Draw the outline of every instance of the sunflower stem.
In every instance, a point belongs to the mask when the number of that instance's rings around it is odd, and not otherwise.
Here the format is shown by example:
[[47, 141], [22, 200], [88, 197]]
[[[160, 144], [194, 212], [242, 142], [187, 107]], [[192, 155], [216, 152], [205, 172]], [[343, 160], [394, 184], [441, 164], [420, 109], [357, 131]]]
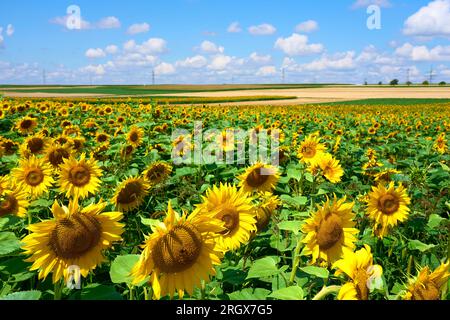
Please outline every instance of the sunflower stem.
[[134, 290], [134, 286], [130, 285], [132, 286], [129, 286], [129, 298], [130, 302], [132, 300], [134, 300], [134, 295], [133, 297]]
[[206, 300], [206, 284], [205, 280], [201, 280], [201, 300]]
[[61, 281], [58, 281], [54, 283], [54, 300], [61, 300], [62, 290], [62, 288]]
[[321, 291], [316, 294], [312, 299], [313, 300], [321, 300], [323, 299], [330, 294], [338, 292], [341, 288], [341, 286], [333, 285], [326, 287], [326, 286], [321, 289]]
[[407, 275], [409, 276], [411, 275], [411, 271], [413, 263], [413, 257], [414, 256], [410, 255], [408, 261], [407, 271]]
[[289, 287], [290, 285], [291, 287], [295, 280], [297, 270], [299, 265], [300, 259], [300, 255], [299, 255], [302, 244], [301, 239], [298, 239], [297, 245], [294, 251], [294, 253], [292, 259], [292, 270], [290, 276], [289, 283]]

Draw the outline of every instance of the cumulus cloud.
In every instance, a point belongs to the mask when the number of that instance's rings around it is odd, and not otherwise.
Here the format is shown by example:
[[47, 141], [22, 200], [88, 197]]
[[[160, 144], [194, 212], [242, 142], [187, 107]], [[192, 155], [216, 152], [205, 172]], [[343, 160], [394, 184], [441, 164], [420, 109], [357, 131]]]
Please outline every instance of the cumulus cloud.
[[120, 28], [121, 26], [119, 19], [113, 16], [109, 16], [109, 17], [102, 18], [97, 24], [97, 27], [100, 29], [109, 29]]
[[224, 51], [224, 47], [223, 46], [219, 46], [212, 42], [207, 40], [202, 42], [199, 48], [202, 52], [210, 54], [221, 53], [225, 52]]
[[101, 58], [106, 56], [105, 51], [100, 48], [95, 48], [97, 49], [90, 48], [85, 52], [85, 56], [88, 58], [92, 59]]
[[[120, 28], [121, 24], [119, 19], [113, 16], [108, 16], [110, 17], [105, 17], [101, 19], [97, 22], [92, 23], [81, 18], [80, 30], [99, 29], [111, 29]], [[57, 17], [50, 19], [49, 23], [62, 26], [68, 30], [77, 30], [75, 29], [67, 29], [68, 22], [70, 15], [63, 16]]]
[[380, 7], [387, 8], [392, 6], [392, 5], [389, 0], [358, 0], [352, 4], [352, 9], [366, 8], [371, 5], [376, 5]]
[[303, 69], [310, 71], [320, 71], [328, 69], [335, 70], [345, 70], [352, 69], [356, 67], [354, 60], [355, 56], [355, 52], [350, 51], [343, 53], [338, 53], [332, 56], [327, 55], [323, 55], [320, 59], [315, 60], [309, 63], [303, 65]]
[[127, 51], [133, 51], [142, 54], [161, 54], [166, 52], [167, 50], [167, 41], [161, 38], [151, 38], [139, 45], [133, 40], [131, 40], [127, 41], [124, 45], [124, 49]]
[[128, 34], [133, 35], [137, 34], [142, 33], [148, 32], [150, 29], [150, 25], [147, 23], [142, 23], [138, 24], [134, 24], [129, 27], [127, 31]]
[[114, 45], [110, 45], [105, 48], [105, 52], [109, 54], [115, 54], [117, 53], [119, 49], [118, 46]]
[[265, 64], [269, 63], [272, 59], [271, 55], [260, 55], [255, 52], [254, 52], [250, 54], [250, 60], [256, 63], [261, 64]]
[[264, 66], [259, 68], [256, 74], [258, 76], [271, 76], [276, 74], [277, 72], [276, 67], [274, 66]]
[[276, 32], [276, 28], [273, 25], [266, 23], [255, 26], [251, 26], [248, 30], [250, 34], [255, 35], [259, 35], [257, 36], [264, 35], [271, 35], [275, 33]]
[[296, 26], [295, 31], [301, 33], [309, 33], [318, 30], [319, 26], [317, 22], [313, 20], [308, 20], [301, 23]]
[[6, 35], [8, 36], [12, 36], [13, 35], [15, 30], [14, 29], [13, 25], [12, 24], [8, 24], [6, 31]]
[[98, 76], [104, 75], [106, 71], [105, 72], [105, 67], [102, 65], [89, 65], [80, 69], [81, 72], [85, 73], [94, 74]]
[[420, 36], [450, 36], [450, 0], [436, 0], [431, 2], [426, 6], [422, 7], [405, 21], [403, 32], [405, 35]]
[[242, 29], [239, 22], [233, 22], [228, 26], [227, 31], [227, 32], [232, 33], [238, 33], [242, 31]]
[[208, 66], [208, 69], [215, 70], [223, 70], [231, 63], [232, 59], [232, 57], [225, 55], [221, 54], [214, 56], [211, 62]]
[[395, 50], [395, 54], [402, 57], [409, 59], [413, 61], [450, 61], [450, 46], [443, 46], [439, 45], [434, 47], [430, 49], [424, 45], [419, 46], [415, 46], [409, 43], [405, 43], [405, 44]]
[[177, 67], [190, 68], [202, 68], [206, 66], [208, 62], [206, 58], [205, 57], [200, 55], [196, 55], [196, 56], [186, 58], [186, 59], [181, 61], [177, 61], [176, 64]]
[[176, 71], [175, 67], [171, 64], [170, 63], [162, 62], [154, 68], [155, 73], [158, 75], [167, 75], [175, 73]]
[[324, 49], [323, 44], [308, 44], [308, 38], [306, 35], [302, 35], [295, 33], [289, 37], [285, 38], [278, 38], [275, 44], [275, 48], [281, 50], [286, 54], [290, 56], [294, 56], [307, 55], [321, 53]]

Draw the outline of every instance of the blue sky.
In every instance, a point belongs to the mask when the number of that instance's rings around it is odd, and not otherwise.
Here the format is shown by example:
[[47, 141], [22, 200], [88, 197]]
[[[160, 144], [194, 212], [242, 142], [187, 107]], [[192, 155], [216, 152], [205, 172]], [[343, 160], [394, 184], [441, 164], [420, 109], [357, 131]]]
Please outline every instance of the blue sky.
[[[387, 81], [395, 77], [405, 82], [408, 68], [411, 81], [424, 81], [432, 65], [435, 79], [450, 81], [450, 0], [342, 0], [336, 1], [310, 0], [220, 0], [114, 1], [98, 0], [48, 1], [3, 1], [0, 5], [0, 83], [41, 84], [45, 68], [47, 83], [64, 84], [111, 84], [124, 83], [143, 84], [151, 82], [151, 71], [155, 70], [157, 83], [279, 83], [284, 68], [286, 82], [338, 82], [353, 83]], [[67, 9], [72, 4], [81, 8], [81, 30], [72, 30], [67, 27]], [[367, 7], [375, 4], [381, 13], [380, 29], [369, 30]]]

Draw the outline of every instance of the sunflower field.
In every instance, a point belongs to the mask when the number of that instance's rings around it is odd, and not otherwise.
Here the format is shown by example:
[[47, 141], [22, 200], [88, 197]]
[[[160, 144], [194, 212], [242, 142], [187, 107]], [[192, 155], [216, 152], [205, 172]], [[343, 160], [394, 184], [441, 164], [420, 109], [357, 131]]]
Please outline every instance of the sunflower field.
[[[0, 103], [0, 299], [139, 300], [178, 299], [193, 300], [446, 300], [450, 298], [449, 266], [450, 154], [447, 140], [450, 129], [450, 103], [406, 106], [371, 105], [250, 106], [205, 106], [159, 105], [149, 100], [92, 100], [88, 101], [3, 99]], [[231, 162], [176, 162], [173, 155], [183, 156], [198, 147], [193, 137], [210, 130], [205, 139], [214, 145], [211, 155], [232, 154]], [[270, 148], [270, 156], [278, 160], [276, 164], [247, 155], [235, 158], [233, 152], [240, 147], [245, 151], [255, 145], [255, 137], [262, 132], [277, 140], [276, 148]], [[235, 127], [250, 133], [240, 142], [233, 136]], [[173, 132], [178, 129], [188, 133], [174, 137]]]

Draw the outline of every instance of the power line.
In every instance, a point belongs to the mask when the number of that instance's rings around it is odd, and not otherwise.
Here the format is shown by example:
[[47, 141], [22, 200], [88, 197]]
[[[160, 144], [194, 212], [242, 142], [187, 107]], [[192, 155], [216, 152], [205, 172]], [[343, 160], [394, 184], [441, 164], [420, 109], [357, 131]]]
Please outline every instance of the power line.
[[153, 68], [152, 70], [152, 83], [154, 86], [156, 81], [155, 80], [155, 72]]
[[432, 84], [434, 73], [433, 75], [434, 70], [433, 72], [433, 66], [431, 65], [429, 77], [429, 83], [430, 85]]

